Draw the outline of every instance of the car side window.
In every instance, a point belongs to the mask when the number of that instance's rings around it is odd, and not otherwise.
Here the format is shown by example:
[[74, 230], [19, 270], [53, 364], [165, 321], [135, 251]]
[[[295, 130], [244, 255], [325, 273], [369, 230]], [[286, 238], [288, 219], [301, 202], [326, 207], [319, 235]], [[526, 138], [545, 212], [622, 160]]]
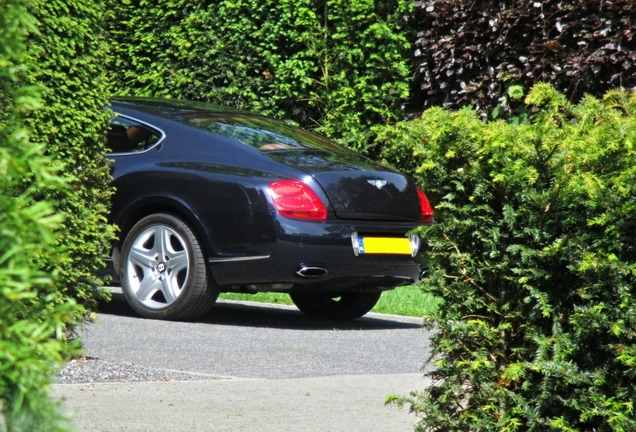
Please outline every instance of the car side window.
[[133, 153], [142, 151], [151, 147], [159, 141], [161, 134], [157, 131], [139, 122], [125, 117], [118, 116], [111, 119], [108, 133], [106, 146], [109, 153]]

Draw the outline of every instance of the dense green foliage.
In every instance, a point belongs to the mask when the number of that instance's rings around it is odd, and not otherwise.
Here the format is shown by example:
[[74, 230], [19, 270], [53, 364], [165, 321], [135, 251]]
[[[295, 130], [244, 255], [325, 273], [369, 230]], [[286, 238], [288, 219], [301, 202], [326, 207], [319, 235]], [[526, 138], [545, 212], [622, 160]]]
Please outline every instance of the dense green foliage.
[[408, 94], [410, 72], [408, 66], [409, 45], [404, 18], [411, 6], [409, 0], [246, 0], [194, 1], [176, 0], [156, 3], [140, 0], [108, 1], [109, 15], [107, 29], [112, 44], [110, 69], [115, 76], [113, 93], [146, 96], [167, 96], [207, 101], [247, 109], [288, 119], [359, 148], [366, 142], [372, 125], [389, 123], [402, 118], [401, 104]]
[[515, 114], [522, 104], [511, 101], [505, 90], [516, 83], [527, 91], [534, 83], [549, 82], [566, 95], [570, 101], [578, 101], [587, 93], [599, 97], [612, 88], [632, 88], [636, 86], [636, 25], [633, 0], [481, 0], [427, 0], [417, 2], [413, 22], [418, 31], [415, 47], [415, 75], [410, 111], [420, 111], [428, 107], [440, 105], [454, 110], [471, 104], [485, 117], [499, 105], [503, 110], [494, 114]]
[[69, 189], [66, 179], [58, 175], [57, 168], [50, 159], [43, 156], [43, 146], [31, 143], [25, 124], [25, 115], [41, 105], [35, 89], [22, 85], [18, 77], [24, 68], [25, 34], [36, 25], [32, 16], [27, 13], [23, 0], [0, 0], [0, 33], [0, 417], [0, 429], [15, 432], [61, 431], [66, 429], [56, 410], [56, 405], [47, 397], [47, 387], [54, 367], [73, 349], [63, 341], [64, 327], [78, 315], [78, 306], [71, 300], [62, 297], [54, 286], [52, 274], [41, 270], [45, 267], [57, 267], [63, 260], [62, 252], [56, 244], [53, 232], [60, 224], [62, 218], [54, 212], [51, 203], [36, 199], [43, 188], [64, 196]]
[[436, 385], [409, 397], [393, 397], [394, 402], [409, 404], [421, 418], [418, 430], [454, 431], [485, 430], [636, 430], [636, 370], [636, 219], [636, 94], [612, 90], [601, 100], [588, 96], [575, 106], [548, 84], [535, 85], [525, 101], [537, 110], [529, 123], [514, 126], [502, 121], [481, 122], [476, 111], [467, 107], [455, 113], [432, 107], [421, 118], [395, 130], [406, 146], [414, 145], [418, 176], [436, 207], [436, 223], [421, 232], [430, 244], [431, 276], [424, 289], [445, 302], [426, 323], [435, 327], [430, 375]]
[[612, 88], [636, 86], [636, 33], [632, 1], [556, 0], [538, 2], [533, 0], [432, 0], [412, 2], [407, 0], [220, 0], [174, 0], [156, 3], [143, 0], [109, 1], [107, 28], [112, 45], [109, 67], [114, 76], [114, 93], [148, 96], [161, 95], [208, 101], [252, 110], [294, 121], [369, 153], [367, 145], [374, 140], [378, 126], [390, 124], [406, 115], [435, 105], [456, 109], [470, 104], [483, 116], [515, 115], [523, 105], [507, 95], [507, 88], [518, 84], [525, 92], [536, 82], [550, 82], [574, 102], [587, 93], [597, 96]]
[[106, 223], [109, 202], [112, 192], [109, 186], [110, 177], [104, 144], [105, 129], [109, 114], [103, 110], [106, 103], [106, 84], [104, 70], [106, 52], [101, 27], [102, 3], [93, 1], [39, 0], [29, 3], [31, 12], [36, 19], [37, 31], [31, 32], [28, 42], [29, 68], [25, 73], [26, 81], [41, 88], [42, 107], [28, 115], [33, 142], [45, 143], [46, 153], [62, 164], [65, 175], [74, 177], [74, 190], [70, 193], [60, 194], [53, 190], [41, 189], [42, 196], [55, 202], [56, 207], [65, 217], [65, 223], [60, 229], [59, 244], [64, 247], [70, 259], [55, 265], [59, 275], [59, 286], [62, 292], [87, 307], [87, 312], [96, 306], [96, 301], [108, 292], [98, 289], [103, 283], [95, 276], [95, 271], [103, 266], [103, 260], [108, 254], [110, 241], [113, 237], [113, 228]]

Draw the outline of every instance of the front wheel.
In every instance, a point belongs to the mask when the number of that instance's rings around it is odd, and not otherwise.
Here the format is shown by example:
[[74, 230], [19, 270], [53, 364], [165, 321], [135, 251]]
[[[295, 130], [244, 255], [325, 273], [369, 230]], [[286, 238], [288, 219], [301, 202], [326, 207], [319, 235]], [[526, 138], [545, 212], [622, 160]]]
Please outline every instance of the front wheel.
[[291, 299], [298, 309], [306, 315], [311, 317], [325, 319], [350, 320], [358, 318], [364, 315], [372, 309], [381, 297], [381, 292], [352, 292], [350, 293], [323, 293], [301, 294], [290, 294]]
[[141, 219], [127, 235], [122, 248], [120, 271], [122, 290], [130, 306], [141, 315], [148, 318], [173, 319], [193, 319], [204, 315], [211, 307], [218, 296], [219, 289], [209, 276], [207, 266], [197, 238], [187, 224], [176, 216], [163, 213], [157, 213]]

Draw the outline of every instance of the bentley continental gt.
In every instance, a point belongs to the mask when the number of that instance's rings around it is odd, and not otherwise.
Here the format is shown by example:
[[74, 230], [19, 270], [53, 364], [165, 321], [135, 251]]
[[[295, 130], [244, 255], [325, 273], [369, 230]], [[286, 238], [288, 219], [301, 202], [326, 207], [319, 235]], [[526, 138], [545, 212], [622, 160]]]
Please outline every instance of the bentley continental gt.
[[411, 179], [313, 133], [265, 116], [203, 103], [147, 98], [118, 98], [111, 101], [112, 119], [106, 140], [115, 190], [109, 221], [119, 226], [119, 240], [113, 245], [112, 262], [115, 277], [131, 307], [143, 317], [165, 319], [194, 319], [208, 312], [220, 292], [287, 292], [296, 306], [307, 316], [334, 319], [357, 319], [372, 309], [384, 291], [416, 282], [420, 277], [421, 238], [409, 232], [420, 225], [433, 223], [433, 211], [426, 196]]

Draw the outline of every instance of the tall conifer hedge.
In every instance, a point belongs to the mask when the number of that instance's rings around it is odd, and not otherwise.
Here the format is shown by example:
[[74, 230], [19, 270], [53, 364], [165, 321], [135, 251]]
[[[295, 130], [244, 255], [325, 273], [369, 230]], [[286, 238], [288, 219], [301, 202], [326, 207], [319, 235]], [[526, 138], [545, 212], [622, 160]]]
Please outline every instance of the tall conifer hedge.
[[370, 138], [372, 126], [398, 121], [403, 117], [402, 104], [408, 95], [410, 71], [408, 65], [410, 46], [407, 29], [407, 16], [412, 7], [411, 0], [208, 0], [157, 2], [124, 0], [108, 2], [107, 29], [112, 46], [109, 68], [115, 77], [113, 88], [115, 93], [145, 96], [165, 96], [207, 101], [255, 111], [294, 121], [304, 127], [313, 129], [357, 148], [363, 148]]
[[28, 115], [28, 125], [32, 132], [32, 141], [45, 144], [46, 153], [62, 165], [65, 175], [73, 178], [73, 189], [69, 194], [42, 189], [43, 198], [54, 201], [57, 210], [65, 216], [65, 223], [60, 229], [59, 244], [66, 252], [69, 259], [55, 266], [59, 273], [58, 286], [62, 292], [87, 307], [87, 313], [96, 306], [96, 301], [107, 294], [100, 288], [102, 281], [94, 275], [103, 265], [103, 261], [109, 254], [110, 242], [114, 235], [113, 229], [106, 221], [111, 196], [109, 164], [105, 157], [105, 130], [109, 114], [104, 108], [107, 104], [107, 82], [104, 68], [107, 49], [102, 28], [103, 2], [90, 0], [37, 0], [29, 3], [30, 10], [34, 17], [36, 30], [30, 32], [28, 42], [28, 67], [23, 78], [30, 84], [39, 87], [42, 101], [42, 107]]

